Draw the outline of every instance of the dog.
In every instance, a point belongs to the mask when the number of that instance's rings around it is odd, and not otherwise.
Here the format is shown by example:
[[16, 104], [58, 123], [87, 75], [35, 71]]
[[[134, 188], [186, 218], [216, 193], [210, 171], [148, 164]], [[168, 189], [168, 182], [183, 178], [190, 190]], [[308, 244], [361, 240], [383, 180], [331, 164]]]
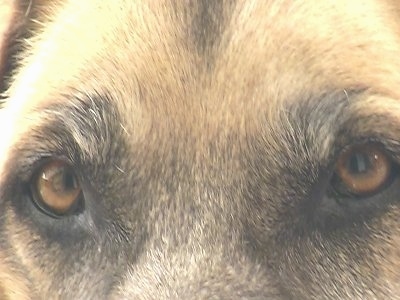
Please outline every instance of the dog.
[[393, 0], [265, 0], [177, 1], [79, 0], [3, 0], [0, 6], [2, 13], [0, 56], [2, 96], [0, 150], [0, 299], [400, 299], [400, 2]]

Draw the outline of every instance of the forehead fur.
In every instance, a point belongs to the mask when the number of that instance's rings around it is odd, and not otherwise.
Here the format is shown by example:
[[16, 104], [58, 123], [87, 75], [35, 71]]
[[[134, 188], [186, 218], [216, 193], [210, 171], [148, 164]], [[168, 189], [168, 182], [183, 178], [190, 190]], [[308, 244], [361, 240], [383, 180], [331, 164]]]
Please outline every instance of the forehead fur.
[[321, 96], [329, 91], [357, 90], [364, 89], [395, 99], [400, 99], [400, 91], [393, 86], [400, 86], [400, 62], [391, 58], [399, 53], [399, 27], [396, 22], [399, 14], [390, 2], [362, 1], [239, 1], [223, 1], [212, 3], [200, 1], [175, 3], [147, 1], [86, 1], [70, 0], [61, 5], [46, 3], [46, 11], [37, 14], [37, 33], [26, 42], [18, 75], [7, 94], [12, 98], [3, 114], [3, 126], [12, 128], [14, 140], [36, 121], [25, 117], [29, 112], [52, 103], [64, 103], [74, 101], [73, 93], [108, 94], [123, 115], [122, 125], [127, 132], [135, 132], [132, 139], [141, 139], [151, 128], [168, 137], [171, 128], [181, 136], [185, 130], [200, 140], [229, 132], [233, 127], [236, 132], [257, 132], [261, 123], [267, 118], [271, 124], [277, 112], [288, 103]]
[[[400, 63], [391, 59], [399, 50], [398, 12], [387, 2], [365, 1], [248, 1], [223, 1], [213, 4], [201, 1], [176, 3], [147, 1], [84, 1], [72, 0], [46, 11], [39, 34], [28, 41], [18, 78], [9, 91], [13, 99], [12, 105], [27, 109], [47, 102], [68, 101], [61, 94], [72, 90], [108, 92], [123, 100], [115, 101], [128, 107], [128, 111], [142, 103], [152, 112], [167, 113], [174, 112], [175, 120], [187, 126], [193, 118], [205, 119], [205, 114], [215, 120], [237, 123], [249, 113], [272, 111], [281, 101], [294, 101], [327, 88], [348, 89], [368, 88], [398, 99], [400, 94], [391, 87], [399, 85]], [[235, 112], [239, 106], [244, 116], [238, 116]]]

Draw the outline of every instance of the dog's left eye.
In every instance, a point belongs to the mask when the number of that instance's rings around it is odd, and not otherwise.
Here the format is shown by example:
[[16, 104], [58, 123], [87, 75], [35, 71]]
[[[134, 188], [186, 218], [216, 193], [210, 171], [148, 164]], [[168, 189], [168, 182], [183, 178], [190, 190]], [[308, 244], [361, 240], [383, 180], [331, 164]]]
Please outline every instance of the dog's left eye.
[[59, 217], [71, 213], [77, 206], [82, 194], [82, 190], [78, 179], [72, 167], [67, 163], [61, 160], [50, 160], [41, 166], [32, 179], [31, 184], [32, 197], [35, 204], [43, 211], [49, 215]]
[[341, 153], [336, 163], [336, 170], [334, 178], [334, 186], [337, 191], [343, 194], [343, 189], [356, 196], [365, 196], [375, 194], [379, 192], [391, 182], [394, 167], [392, 161], [386, 152], [379, 145], [373, 144], [354, 145]]

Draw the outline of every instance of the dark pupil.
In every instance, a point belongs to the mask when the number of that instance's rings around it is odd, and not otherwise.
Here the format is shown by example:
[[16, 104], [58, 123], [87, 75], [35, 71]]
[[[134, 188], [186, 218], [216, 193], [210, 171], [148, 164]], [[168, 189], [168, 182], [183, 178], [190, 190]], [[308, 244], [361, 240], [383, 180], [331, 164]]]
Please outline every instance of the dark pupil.
[[75, 189], [76, 187], [76, 181], [73, 172], [67, 169], [63, 169], [62, 172], [62, 181], [64, 190], [69, 191], [67, 190]]
[[351, 174], [356, 174], [365, 173], [369, 170], [371, 166], [371, 162], [369, 158], [365, 153], [359, 152], [351, 155], [348, 161], [348, 169]]

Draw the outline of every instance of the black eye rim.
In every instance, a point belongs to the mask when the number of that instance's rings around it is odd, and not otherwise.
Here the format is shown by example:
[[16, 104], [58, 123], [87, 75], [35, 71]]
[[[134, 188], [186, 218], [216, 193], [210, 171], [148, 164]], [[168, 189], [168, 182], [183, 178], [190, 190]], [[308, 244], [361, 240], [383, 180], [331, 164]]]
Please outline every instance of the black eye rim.
[[[393, 153], [382, 143], [374, 140], [365, 140], [348, 144], [335, 153], [335, 157], [332, 161], [331, 167], [332, 173], [330, 180], [331, 193], [335, 199], [340, 198], [345, 199], [343, 200], [353, 199], [358, 201], [364, 199], [370, 198], [380, 193], [392, 185], [394, 181], [400, 174], [400, 166], [394, 157]], [[362, 148], [366, 146], [379, 149], [386, 157], [391, 165], [390, 172], [386, 180], [378, 189], [368, 193], [364, 193], [360, 194], [354, 192], [347, 188], [345, 183], [341, 179], [335, 170], [337, 161], [342, 154], [354, 148]]]
[[[55, 219], [59, 219], [79, 214], [83, 211], [84, 207], [84, 191], [82, 181], [83, 183], [82, 177], [80, 173], [75, 170], [77, 169], [71, 161], [62, 157], [55, 156], [53, 157], [49, 157], [43, 158], [34, 166], [32, 174], [29, 179], [28, 184], [29, 197], [34, 206], [42, 213], [50, 217]], [[46, 164], [57, 161], [63, 163], [67, 166], [68, 170], [74, 175], [81, 188], [81, 190], [77, 198], [73, 203], [68, 209], [68, 210], [62, 213], [58, 213], [43, 201], [39, 195], [36, 186], [37, 179], [43, 168]]]

